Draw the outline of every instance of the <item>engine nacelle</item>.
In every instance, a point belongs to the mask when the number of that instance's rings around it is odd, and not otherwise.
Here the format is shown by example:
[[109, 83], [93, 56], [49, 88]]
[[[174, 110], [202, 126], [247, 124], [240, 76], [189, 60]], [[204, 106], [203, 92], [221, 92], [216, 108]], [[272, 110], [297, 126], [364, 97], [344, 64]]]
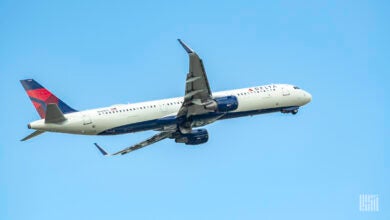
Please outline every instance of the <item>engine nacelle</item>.
[[205, 143], [208, 141], [208, 133], [206, 129], [196, 129], [198, 130], [194, 130], [190, 133], [186, 134], [180, 134], [180, 136], [176, 138], [175, 137], [175, 142], [178, 143], [184, 143], [187, 145], [197, 145]]
[[213, 102], [209, 104], [208, 104], [204, 107], [209, 110], [214, 110], [218, 112], [224, 112], [233, 111], [237, 109], [238, 107], [238, 101], [237, 97], [233, 96], [227, 96], [223, 97], [215, 98]]

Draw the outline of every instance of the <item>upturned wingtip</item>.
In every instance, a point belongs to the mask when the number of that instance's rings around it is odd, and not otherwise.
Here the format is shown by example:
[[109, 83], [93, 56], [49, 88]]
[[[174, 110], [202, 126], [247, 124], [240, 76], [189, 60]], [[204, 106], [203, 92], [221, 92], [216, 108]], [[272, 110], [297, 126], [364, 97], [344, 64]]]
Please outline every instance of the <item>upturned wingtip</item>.
[[190, 54], [193, 53], [194, 53], [194, 51], [180, 39], [177, 39], [178, 41], [181, 45], [186, 51], [186, 52]]
[[94, 143], [94, 144], [102, 154], [104, 156], [109, 156], [111, 155], [96, 143]]

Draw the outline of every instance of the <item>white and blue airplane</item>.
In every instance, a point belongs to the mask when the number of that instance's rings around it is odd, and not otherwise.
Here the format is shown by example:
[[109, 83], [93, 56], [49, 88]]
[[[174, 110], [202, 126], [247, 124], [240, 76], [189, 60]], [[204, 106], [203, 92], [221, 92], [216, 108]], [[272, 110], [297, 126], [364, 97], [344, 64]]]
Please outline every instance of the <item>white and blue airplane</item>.
[[184, 97], [180, 97], [130, 104], [126, 104], [82, 111], [78, 111], [70, 107], [33, 79], [20, 80], [23, 86], [41, 118], [28, 124], [28, 128], [36, 130], [21, 141], [24, 141], [46, 132], [54, 132], [87, 135], [113, 135], [152, 130], [159, 132], [148, 139], [112, 154], [110, 154], [96, 143], [94, 144], [104, 156], [123, 154], [139, 149], [167, 138], [173, 139], [178, 143], [183, 143], [189, 145], [195, 145], [202, 144], [208, 141], [209, 136], [207, 129], [193, 129], [201, 127], [219, 120], [277, 112], [297, 114], [298, 108], [310, 102], [313, 96], [296, 86], [285, 84], [274, 84], [217, 92], [211, 91], [205, 70], [202, 61], [194, 51], [179, 39], [180, 43], [189, 55], [189, 72], [186, 76]]

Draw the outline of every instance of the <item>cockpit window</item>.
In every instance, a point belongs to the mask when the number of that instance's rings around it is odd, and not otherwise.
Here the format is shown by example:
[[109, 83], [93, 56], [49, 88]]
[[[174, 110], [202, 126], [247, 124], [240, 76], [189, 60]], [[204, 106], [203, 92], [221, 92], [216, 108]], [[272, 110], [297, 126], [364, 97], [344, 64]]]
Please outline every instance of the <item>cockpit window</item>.
[[297, 86], [292, 87], [295, 89], [301, 89]]

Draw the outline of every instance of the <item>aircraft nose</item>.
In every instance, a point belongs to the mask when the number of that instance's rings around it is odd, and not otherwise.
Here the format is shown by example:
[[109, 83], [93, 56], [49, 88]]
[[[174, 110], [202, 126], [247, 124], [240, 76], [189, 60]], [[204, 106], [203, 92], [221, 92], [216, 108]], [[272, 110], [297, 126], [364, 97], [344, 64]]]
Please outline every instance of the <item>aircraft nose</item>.
[[312, 98], [312, 95], [309, 93], [305, 91], [303, 91], [303, 97], [305, 104], [306, 104], [310, 102], [311, 102]]

